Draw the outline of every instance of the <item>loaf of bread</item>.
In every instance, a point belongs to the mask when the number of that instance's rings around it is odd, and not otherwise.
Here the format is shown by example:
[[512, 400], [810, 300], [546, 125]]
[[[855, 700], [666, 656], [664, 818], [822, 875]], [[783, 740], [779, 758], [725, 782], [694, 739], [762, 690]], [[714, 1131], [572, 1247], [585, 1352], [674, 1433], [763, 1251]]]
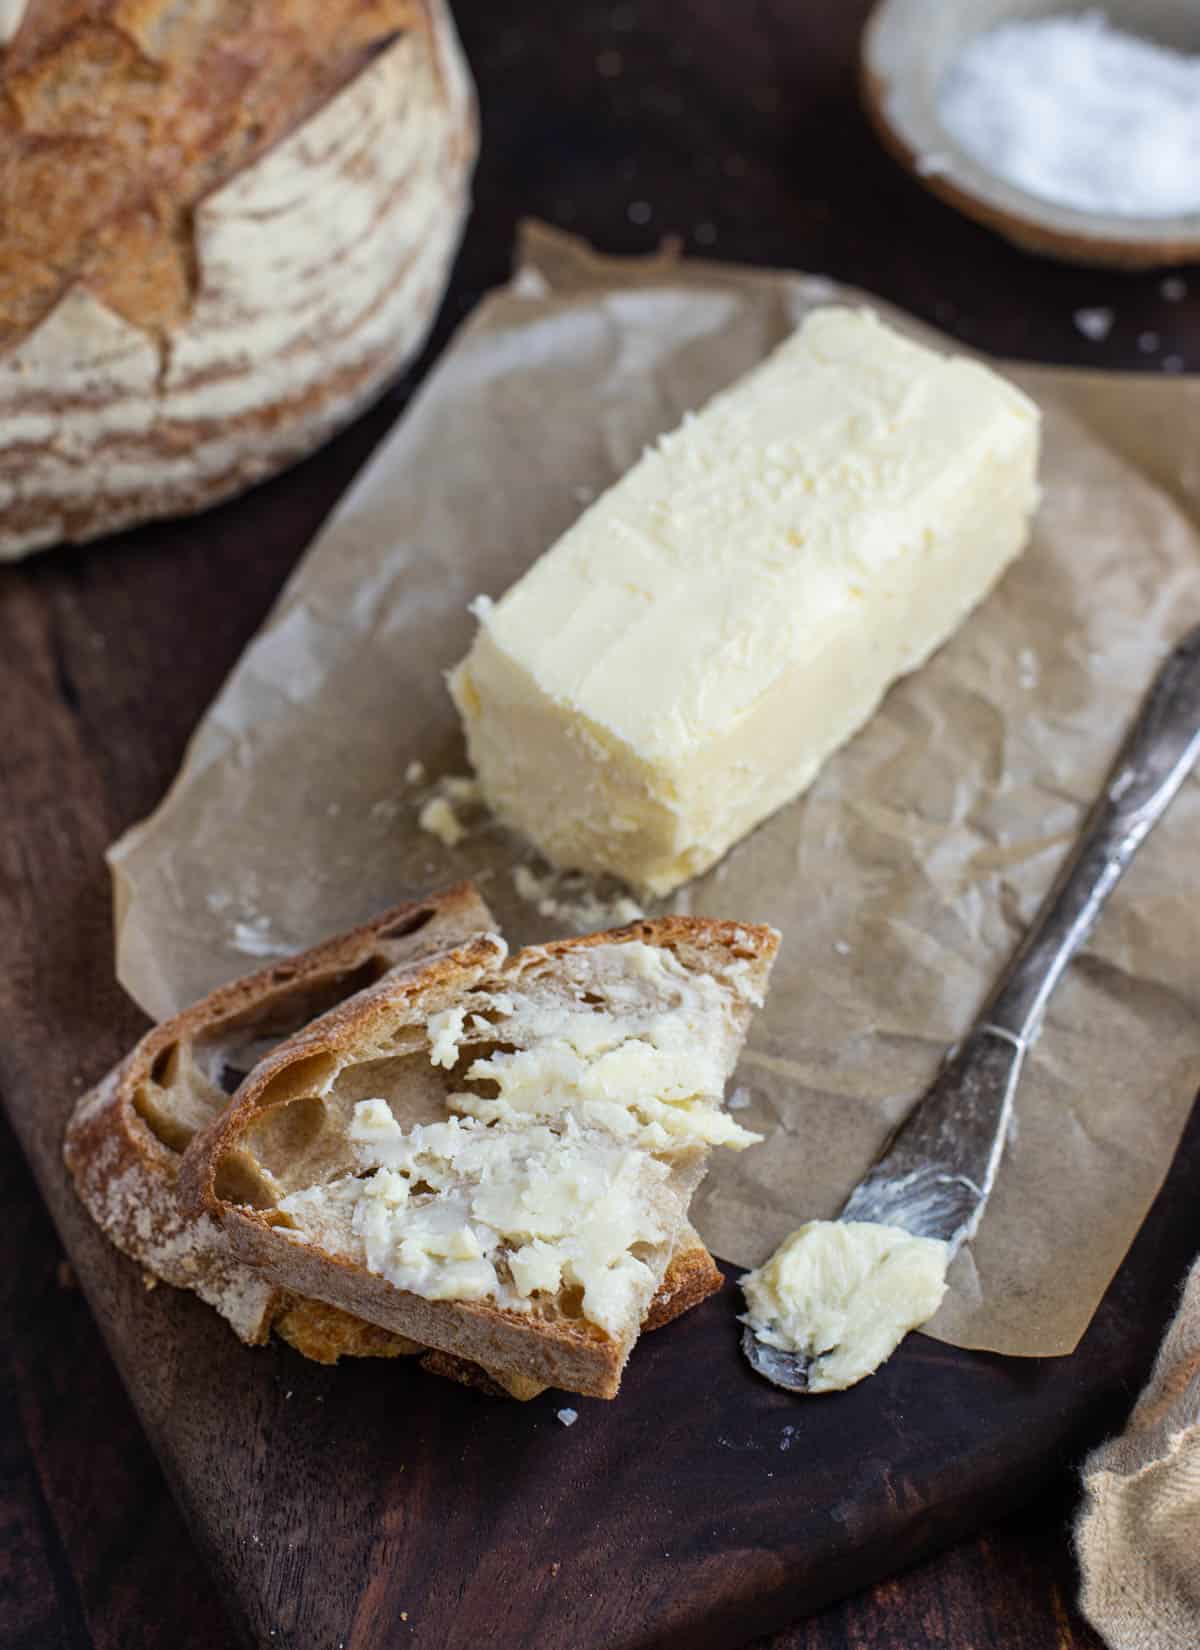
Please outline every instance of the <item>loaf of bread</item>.
[[191, 1140], [180, 1168], [181, 1201], [198, 1219], [215, 1218], [242, 1262], [290, 1293], [322, 1302], [483, 1369], [509, 1392], [536, 1383], [612, 1398], [641, 1327], [654, 1318], [675, 1258], [670, 1304], [698, 1301], [713, 1288], [711, 1264], [681, 1268], [678, 1257], [689, 1247], [688, 1206], [712, 1144], [745, 1145], [755, 1140], [724, 1111], [722, 1097], [755, 1006], [762, 999], [779, 938], [771, 929], [688, 918], [665, 918], [508, 955], [497, 935], [478, 938], [413, 970], [392, 973], [266, 1055], [229, 1107]]
[[472, 86], [443, 0], [208, 0], [41, 0], [0, 15], [0, 134], [0, 557], [14, 557], [61, 540], [81, 541], [153, 516], [189, 511], [241, 490], [311, 450], [374, 395], [416, 349], [433, 320], [464, 219], [477, 132]]

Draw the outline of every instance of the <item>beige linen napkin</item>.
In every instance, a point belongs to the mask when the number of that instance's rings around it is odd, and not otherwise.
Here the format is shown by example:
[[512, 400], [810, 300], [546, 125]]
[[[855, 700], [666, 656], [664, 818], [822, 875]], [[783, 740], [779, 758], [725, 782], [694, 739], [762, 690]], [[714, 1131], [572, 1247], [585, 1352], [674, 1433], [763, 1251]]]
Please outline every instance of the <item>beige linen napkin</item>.
[[1180, 1309], [1165, 1339], [1150, 1380], [1123, 1434], [1096, 1450], [1084, 1466], [1085, 1501], [1075, 1534], [1082, 1577], [1081, 1608], [1113, 1650], [1196, 1650], [1200, 1645], [1200, 1260], [1186, 1283]]

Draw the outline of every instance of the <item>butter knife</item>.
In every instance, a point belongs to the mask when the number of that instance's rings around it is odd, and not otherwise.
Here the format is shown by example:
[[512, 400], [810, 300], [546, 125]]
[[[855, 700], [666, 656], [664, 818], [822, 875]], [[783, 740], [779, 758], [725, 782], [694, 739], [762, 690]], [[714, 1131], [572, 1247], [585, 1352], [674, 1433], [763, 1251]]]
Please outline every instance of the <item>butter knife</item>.
[[[1069, 964], [1090, 933], [1108, 897], [1200, 757], [1200, 625], [1175, 646], [1160, 669], [1099, 794], [1033, 922], [1011, 958], [966, 1037], [948, 1053], [930, 1088], [899, 1125], [879, 1159], [851, 1192], [836, 1219], [898, 1227], [912, 1235], [944, 1241], [951, 1255], [974, 1235], [992, 1190], [1011, 1122], [1014, 1099], [1026, 1053], [1038, 1033], [1047, 1003]], [[787, 1391], [806, 1392], [811, 1358], [768, 1346], [747, 1326], [741, 1348], [756, 1371]]]

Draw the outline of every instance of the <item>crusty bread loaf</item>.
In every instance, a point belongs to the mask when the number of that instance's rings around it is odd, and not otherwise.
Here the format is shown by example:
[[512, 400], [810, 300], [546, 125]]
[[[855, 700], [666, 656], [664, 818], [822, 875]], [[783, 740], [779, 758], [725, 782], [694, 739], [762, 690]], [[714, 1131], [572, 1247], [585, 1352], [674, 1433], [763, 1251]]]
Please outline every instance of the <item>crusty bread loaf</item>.
[[0, 50], [0, 392], [0, 558], [65, 540], [84, 540], [144, 518], [196, 508], [245, 487], [308, 451], [370, 398], [416, 348], [433, 318], [464, 218], [476, 137], [473, 92], [444, 0], [216, 0], [185, 7], [168, 0], [37, 0]]
[[[227, 1111], [199, 1132], [185, 1154], [180, 1183], [186, 1205], [220, 1220], [238, 1255], [289, 1292], [338, 1305], [360, 1318], [503, 1376], [610, 1398], [680, 1236], [710, 1141], [739, 1134], [719, 1105], [754, 1007], [762, 998], [779, 937], [768, 929], [695, 919], [663, 918], [604, 934], [527, 949], [508, 959], [495, 937], [476, 940], [403, 975], [392, 975], [324, 1016], [262, 1060]], [[512, 1131], [519, 1152], [527, 1140], [558, 1131], [560, 1152], [597, 1163], [595, 1179], [603, 1182], [610, 1156], [638, 1175], [644, 1162], [663, 1168], [638, 1180], [634, 1197], [648, 1212], [647, 1231], [633, 1248], [645, 1272], [618, 1321], [601, 1325], [568, 1275], [554, 1290], [525, 1290], [525, 1300], [419, 1293], [372, 1268], [355, 1211], [378, 1163], [362, 1158], [363, 1112], [411, 1142], [431, 1130], [481, 1146], [489, 1130]], [[608, 1078], [651, 1069], [662, 1050], [666, 1072], [683, 1064], [683, 1087], [665, 1101], [643, 1085], [620, 1104], [609, 1094]], [[605, 1047], [615, 1063], [591, 1067], [578, 1104], [561, 1102], [555, 1085], [570, 1046]], [[514, 1073], [524, 1056], [558, 1062], [523, 1101], [498, 1067]], [[435, 1201], [414, 1173], [415, 1199]], [[445, 1123], [449, 1113], [466, 1119], [456, 1130]]]
[[[235, 1259], [224, 1233], [208, 1215], [187, 1215], [179, 1205], [176, 1182], [181, 1153], [197, 1129], [228, 1106], [231, 1092], [264, 1050], [391, 969], [402, 968], [496, 926], [490, 912], [472, 887], [465, 884], [388, 911], [365, 926], [219, 989], [175, 1018], [149, 1031], [125, 1060], [78, 1103], [63, 1148], [82, 1201], [109, 1238], [142, 1267], [148, 1278], [191, 1289], [221, 1313], [245, 1342], [259, 1345], [273, 1332], [311, 1360], [330, 1364], [345, 1356], [396, 1357], [426, 1353], [422, 1344], [356, 1318], [336, 1306], [287, 1294]], [[689, 1229], [682, 1237], [645, 1327], [659, 1327], [721, 1286], [721, 1276], [696, 1234]], [[442, 1357], [434, 1371], [489, 1391], [504, 1390], [524, 1399], [543, 1389], [518, 1377], [493, 1379], [473, 1365]]]

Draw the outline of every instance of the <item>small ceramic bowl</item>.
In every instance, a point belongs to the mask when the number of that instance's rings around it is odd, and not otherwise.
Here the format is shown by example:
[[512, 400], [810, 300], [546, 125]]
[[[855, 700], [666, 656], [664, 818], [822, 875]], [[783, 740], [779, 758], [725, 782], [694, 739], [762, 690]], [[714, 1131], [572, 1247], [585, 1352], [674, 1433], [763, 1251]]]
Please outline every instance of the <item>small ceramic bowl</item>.
[[[1072, 210], [1040, 199], [999, 179], [963, 152], [947, 134], [938, 114], [937, 90], [947, 66], [966, 43], [984, 31], [1007, 21], [1096, 10], [1096, 4], [1077, 4], [1070, 0], [880, 0], [865, 27], [861, 47], [861, 85], [865, 107], [887, 149], [934, 194], [1027, 250], [1068, 262], [1131, 269], [1149, 268], [1200, 260], [1200, 213], [1144, 220]], [[1200, 53], [1200, 7], [1195, 0], [1104, 0], [1103, 13], [1112, 25], [1185, 51]]]

